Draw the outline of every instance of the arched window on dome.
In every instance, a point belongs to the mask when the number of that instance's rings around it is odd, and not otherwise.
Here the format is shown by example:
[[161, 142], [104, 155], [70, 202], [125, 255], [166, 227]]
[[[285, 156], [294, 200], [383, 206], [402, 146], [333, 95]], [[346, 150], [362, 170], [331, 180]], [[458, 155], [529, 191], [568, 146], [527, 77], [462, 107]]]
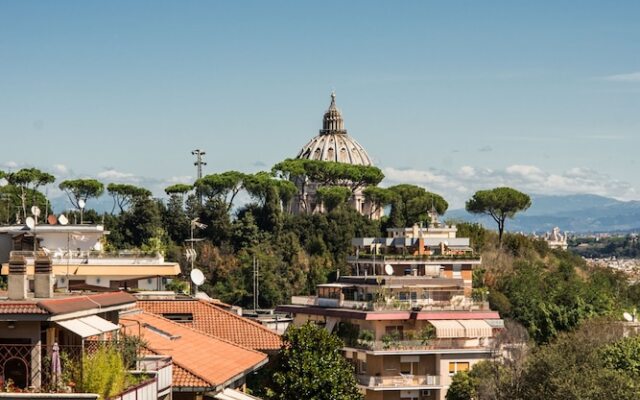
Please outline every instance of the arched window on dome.
[[313, 159], [316, 160], [321, 160], [322, 157], [322, 153], [320, 148], [316, 148], [316, 149], [314, 153]]
[[339, 161], [342, 162], [346, 163], [350, 162], [349, 156], [346, 148], [344, 147], [343, 146], [340, 150], [339, 155]]
[[327, 151], [327, 160], [331, 161], [335, 159], [335, 152], [333, 147], [329, 147]]

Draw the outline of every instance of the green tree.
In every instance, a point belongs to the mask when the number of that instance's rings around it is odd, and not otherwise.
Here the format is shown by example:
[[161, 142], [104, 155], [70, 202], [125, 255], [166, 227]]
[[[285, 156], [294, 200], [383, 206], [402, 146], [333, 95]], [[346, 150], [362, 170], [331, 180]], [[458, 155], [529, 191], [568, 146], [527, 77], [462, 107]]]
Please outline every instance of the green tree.
[[297, 399], [320, 400], [356, 400], [364, 399], [357, 386], [352, 365], [348, 363], [341, 353], [342, 341], [334, 335], [310, 322], [299, 327], [291, 326], [283, 337], [284, 344], [280, 354], [280, 364], [273, 376], [273, 385], [268, 391], [267, 398], [283, 400]]
[[218, 200], [224, 202], [228, 211], [231, 210], [234, 199], [242, 188], [244, 177], [245, 179], [245, 174], [235, 171], [228, 171], [218, 174], [213, 174], [207, 175], [197, 180], [194, 185], [197, 191], [208, 198], [208, 200]]
[[392, 191], [388, 189], [375, 186], [369, 186], [364, 189], [363, 193], [366, 200], [372, 204], [372, 206], [369, 215], [369, 219], [383, 208], [389, 205], [393, 202], [397, 195]]
[[80, 200], [85, 202], [90, 198], [97, 198], [103, 194], [104, 190], [104, 185], [100, 182], [94, 179], [76, 179], [74, 180], [65, 180], [59, 184], [59, 188], [64, 191], [65, 191], [70, 201], [75, 208], [82, 210], [80, 206]]
[[524, 211], [531, 206], [531, 200], [528, 195], [508, 187], [499, 187], [489, 190], [485, 190], [477, 191], [466, 203], [466, 210], [471, 213], [478, 214], [486, 214], [491, 216], [498, 225], [498, 232], [499, 246], [501, 247], [506, 218], [512, 218], [519, 212]]
[[[52, 175], [35, 168], [23, 168], [16, 172], [10, 173], [3, 173], [3, 177], [7, 181], [9, 185], [13, 185], [19, 189], [19, 196], [23, 218], [27, 218], [27, 194], [30, 192], [35, 194], [40, 186], [42, 186], [53, 183], [56, 178]], [[36, 200], [34, 195], [32, 198], [32, 203]]]
[[115, 213], [114, 212], [117, 205], [121, 213], [122, 213], [127, 206], [129, 206], [134, 199], [142, 197], [150, 197], [152, 193], [148, 189], [129, 184], [124, 184], [110, 183], [107, 187], [107, 191], [113, 198], [113, 207], [111, 213]]
[[399, 184], [388, 188], [389, 191], [395, 195], [391, 203], [392, 207], [390, 221], [396, 225], [393, 227], [406, 227], [422, 221], [427, 221], [428, 217], [428, 213], [433, 207], [440, 216], [445, 213], [448, 208], [448, 204], [444, 198], [437, 194], [426, 191], [424, 188], [415, 185], [407, 184]]
[[352, 191], [348, 188], [337, 186], [333, 187], [321, 187], [316, 190], [318, 200], [323, 203], [327, 211], [331, 211], [341, 205], [346, 203], [351, 196]]
[[473, 380], [469, 373], [463, 371], [457, 373], [453, 376], [451, 384], [446, 394], [446, 400], [473, 400], [477, 398], [477, 393], [476, 388], [478, 383]]
[[165, 188], [165, 193], [168, 195], [179, 195], [183, 196], [188, 192], [193, 189], [193, 185], [183, 184], [175, 184], [169, 186]]

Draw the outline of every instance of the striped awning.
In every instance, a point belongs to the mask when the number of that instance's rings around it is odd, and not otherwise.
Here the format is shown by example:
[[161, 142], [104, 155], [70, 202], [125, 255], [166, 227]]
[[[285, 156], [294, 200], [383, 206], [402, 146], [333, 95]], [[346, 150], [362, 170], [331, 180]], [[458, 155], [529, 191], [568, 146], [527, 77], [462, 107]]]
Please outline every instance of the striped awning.
[[488, 337], [492, 337], [492, 327], [488, 323], [483, 320], [458, 320], [459, 323], [464, 327], [465, 331], [465, 337], [471, 338]]
[[436, 328], [436, 338], [454, 338], [465, 337], [465, 333], [464, 328], [457, 320], [427, 320]]
[[483, 320], [428, 320], [428, 322], [434, 326], [436, 330], [436, 338], [472, 338], [489, 337], [493, 336], [493, 330], [491, 326]]

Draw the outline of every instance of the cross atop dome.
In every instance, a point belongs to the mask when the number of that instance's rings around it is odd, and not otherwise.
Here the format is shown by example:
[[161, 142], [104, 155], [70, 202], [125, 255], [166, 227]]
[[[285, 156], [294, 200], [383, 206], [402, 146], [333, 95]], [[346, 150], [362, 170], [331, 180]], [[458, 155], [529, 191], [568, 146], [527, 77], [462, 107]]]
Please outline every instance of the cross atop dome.
[[323, 126], [320, 132], [321, 135], [334, 134], [346, 134], [347, 132], [344, 128], [344, 124], [342, 116], [340, 110], [337, 108], [335, 99], [336, 97], [335, 91], [332, 91], [331, 96], [331, 101], [330, 105], [328, 109], [325, 113], [323, 119]]

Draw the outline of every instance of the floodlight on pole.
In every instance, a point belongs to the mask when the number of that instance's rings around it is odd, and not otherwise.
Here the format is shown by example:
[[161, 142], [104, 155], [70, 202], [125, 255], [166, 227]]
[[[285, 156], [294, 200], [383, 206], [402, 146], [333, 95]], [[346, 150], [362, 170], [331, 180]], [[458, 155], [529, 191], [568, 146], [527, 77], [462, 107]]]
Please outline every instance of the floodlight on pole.
[[[197, 179], [201, 179], [202, 177], [202, 167], [207, 165], [207, 163], [203, 161], [203, 157], [206, 153], [205, 151], [198, 149], [196, 149], [191, 152], [191, 154], [196, 156], [196, 160], [194, 164], [197, 168]], [[202, 204], [202, 197], [201, 193], [198, 193], [200, 204]]]

